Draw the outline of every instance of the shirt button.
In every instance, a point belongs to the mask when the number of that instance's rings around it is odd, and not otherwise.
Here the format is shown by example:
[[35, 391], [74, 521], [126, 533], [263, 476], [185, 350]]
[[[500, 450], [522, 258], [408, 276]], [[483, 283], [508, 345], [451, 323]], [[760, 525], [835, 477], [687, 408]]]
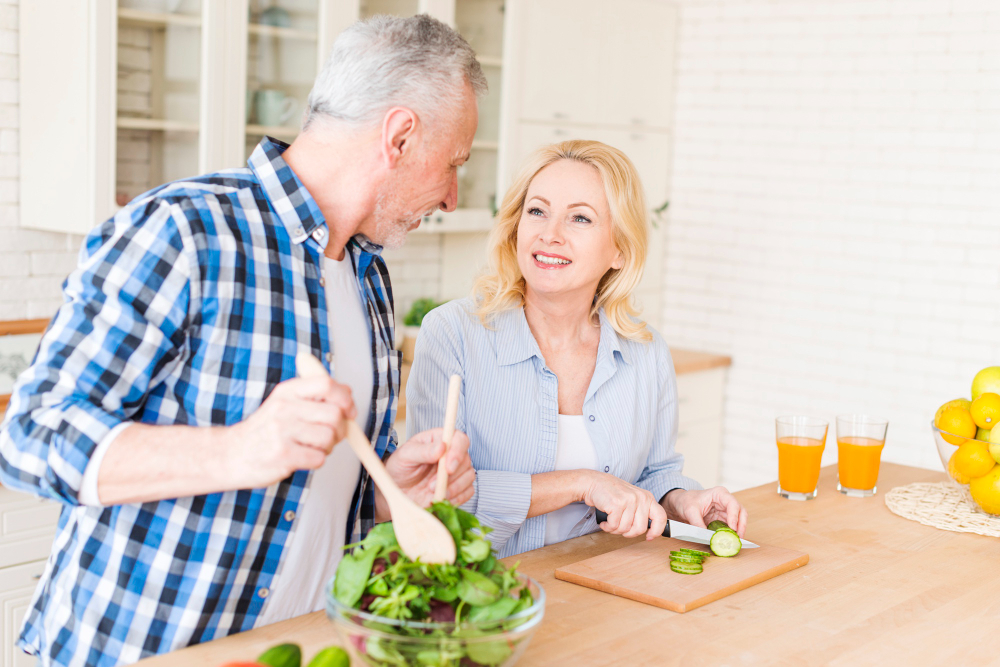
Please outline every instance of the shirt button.
[[299, 236], [303, 236], [305, 233], [304, 227], [300, 226], [296, 228], [296, 235]]
[[325, 278], [320, 276], [319, 283], [321, 287], [325, 287]]
[[320, 227], [315, 230], [312, 234], [313, 238], [318, 241], [322, 240], [325, 236], [326, 232], [324, 228]]
[[590, 415], [589, 418], [590, 421], [593, 422], [594, 422], [596, 418], [595, 417], [594, 415]]
[[265, 587], [264, 587], [258, 590], [258, 596], [263, 599], [267, 598], [269, 594], [269, 589]]
[[605, 466], [604, 471], [606, 473], [610, 471], [610, 467], [609, 466]]
[[284, 513], [284, 519], [288, 522], [292, 522], [295, 518], [296, 515], [294, 511], [290, 510], [289, 510]]
[[334, 355], [332, 352], [328, 352], [325, 356], [327, 361], [332, 364], [334, 360]]

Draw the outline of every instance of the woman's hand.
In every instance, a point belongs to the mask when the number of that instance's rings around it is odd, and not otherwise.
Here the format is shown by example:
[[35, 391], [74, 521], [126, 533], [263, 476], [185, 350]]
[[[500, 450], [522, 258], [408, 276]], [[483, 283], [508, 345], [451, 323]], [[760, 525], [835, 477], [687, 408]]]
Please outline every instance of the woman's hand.
[[747, 512], [730, 492], [723, 487], [716, 487], [706, 490], [690, 490], [676, 489], [667, 493], [663, 500], [663, 505], [669, 517], [699, 527], [706, 527], [712, 520], [721, 520], [735, 530], [739, 536], [743, 538], [748, 520]]
[[667, 514], [650, 492], [632, 485], [610, 474], [595, 472], [589, 476], [587, 487], [582, 499], [586, 504], [607, 513], [608, 520], [600, 524], [600, 528], [606, 532], [622, 535], [626, 537], [635, 537], [646, 533], [646, 539], [650, 540], [662, 534], [667, 522]]
[[[435, 428], [415, 435], [397, 448], [386, 461], [386, 469], [397, 484], [418, 506], [427, 507], [432, 501], [436, 485], [438, 462], [445, 450], [441, 428]], [[464, 433], [455, 430], [445, 461], [449, 474], [447, 500], [458, 506], [469, 500], [474, 492], [475, 471], [468, 453], [469, 439]], [[379, 490], [376, 495], [376, 514], [383, 507], [384, 501]]]

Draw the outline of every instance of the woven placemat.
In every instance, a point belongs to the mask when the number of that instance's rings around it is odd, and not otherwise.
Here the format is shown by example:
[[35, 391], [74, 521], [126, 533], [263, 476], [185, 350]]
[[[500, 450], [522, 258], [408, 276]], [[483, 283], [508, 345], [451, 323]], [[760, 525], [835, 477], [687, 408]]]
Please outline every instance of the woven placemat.
[[937, 483], [915, 483], [905, 486], [893, 488], [885, 496], [885, 503], [890, 511], [904, 518], [916, 521], [922, 524], [949, 531], [973, 533], [986, 536], [1000, 537], [1000, 517], [994, 517], [978, 510], [967, 495], [967, 491], [947, 482]]

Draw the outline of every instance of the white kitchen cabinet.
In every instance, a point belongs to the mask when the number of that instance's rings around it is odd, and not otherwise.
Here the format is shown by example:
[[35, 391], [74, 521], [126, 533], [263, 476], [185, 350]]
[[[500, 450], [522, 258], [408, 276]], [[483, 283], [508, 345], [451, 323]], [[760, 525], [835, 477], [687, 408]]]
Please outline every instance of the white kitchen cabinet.
[[698, 481], [706, 488], [718, 485], [721, 480], [721, 461], [722, 427], [726, 368], [714, 368], [709, 370], [679, 374], [677, 378], [679, 421], [678, 433], [675, 447], [678, 452], [685, 456], [683, 473]]
[[2, 638], [0, 653], [0, 667], [33, 667], [37, 661], [21, 652], [16, 645], [23, 619], [50, 552], [60, 509], [59, 505], [0, 487], [0, 631]]
[[670, 126], [676, 10], [671, 4], [657, 0], [617, 0], [613, 4], [603, 0], [532, 0], [521, 3], [520, 19], [513, 24], [521, 37], [518, 75], [521, 82], [516, 110], [518, 119], [548, 122], [569, 122], [592, 125], [635, 126], [666, 128]]

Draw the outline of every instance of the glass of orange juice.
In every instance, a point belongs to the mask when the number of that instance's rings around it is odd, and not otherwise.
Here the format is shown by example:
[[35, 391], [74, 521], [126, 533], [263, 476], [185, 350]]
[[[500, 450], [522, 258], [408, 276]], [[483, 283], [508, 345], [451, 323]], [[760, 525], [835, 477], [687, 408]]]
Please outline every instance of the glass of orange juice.
[[838, 469], [838, 490], [846, 495], [856, 497], [867, 497], [875, 495], [881, 455], [886, 435], [888, 423], [886, 420], [873, 418], [863, 415], [845, 415], [837, 417]]
[[778, 494], [786, 498], [796, 500], [808, 500], [816, 497], [822, 456], [825, 446], [829, 423], [821, 419], [803, 416], [785, 416], [776, 418], [776, 432], [778, 452], [779, 476]]

